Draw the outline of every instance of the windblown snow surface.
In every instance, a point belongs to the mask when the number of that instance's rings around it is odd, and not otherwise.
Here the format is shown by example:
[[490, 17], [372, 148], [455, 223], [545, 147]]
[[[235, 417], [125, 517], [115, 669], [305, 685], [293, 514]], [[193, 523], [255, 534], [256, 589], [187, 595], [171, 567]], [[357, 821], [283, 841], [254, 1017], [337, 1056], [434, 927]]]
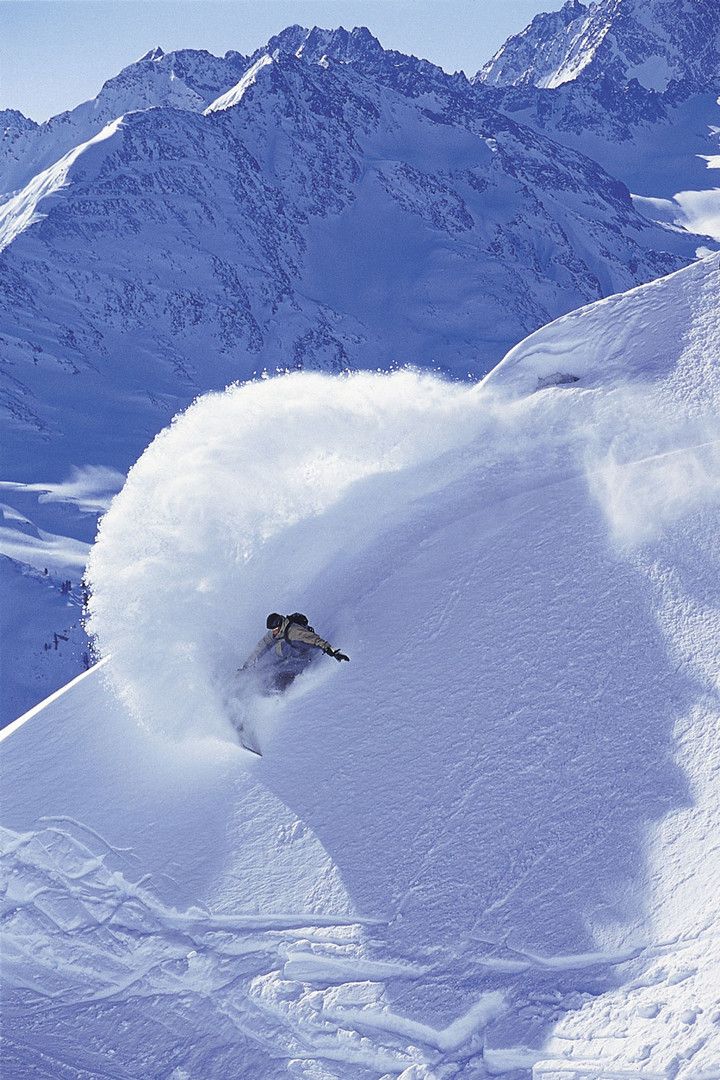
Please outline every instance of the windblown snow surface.
[[[478, 387], [411, 373], [333, 377], [300, 373], [202, 397], [147, 449], [108, 511], [92, 554], [93, 624], [105, 661], [3, 732], [5, 1067], [11, 1080], [274, 1080], [281, 1077], [428, 1080], [493, 1076], [720, 1078], [718, 695], [720, 475], [717, 258], [558, 320], [526, 340]], [[263, 631], [268, 610], [306, 610], [319, 632], [351, 655], [349, 665], [324, 657], [281, 698], [258, 698], [233, 674]], [[234, 739], [231, 715], [252, 727], [264, 757], [250, 756]]]

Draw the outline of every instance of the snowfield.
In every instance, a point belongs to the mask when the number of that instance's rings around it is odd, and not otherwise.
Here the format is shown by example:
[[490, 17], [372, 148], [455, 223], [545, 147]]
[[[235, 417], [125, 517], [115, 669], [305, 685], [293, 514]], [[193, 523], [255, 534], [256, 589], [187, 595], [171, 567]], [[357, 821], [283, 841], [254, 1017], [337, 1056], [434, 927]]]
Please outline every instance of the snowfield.
[[[333, 377], [304, 373], [242, 385], [201, 398], [150, 444], [106, 514], [90, 562], [92, 622], [105, 661], [2, 732], [5, 1057], [12, 1078], [207, 1080], [295, 1077], [316, 1080], [476, 1080], [487, 1075], [715, 1080], [720, 1076], [718, 709], [720, 441], [716, 257], [563, 318], [527, 338], [479, 385], [453, 384], [410, 371]], [[261, 635], [268, 610], [299, 610], [352, 661], [342, 665], [324, 657], [281, 698], [257, 698], [234, 672]], [[231, 717], [251, 725], [264, 757], [240, 749]]]

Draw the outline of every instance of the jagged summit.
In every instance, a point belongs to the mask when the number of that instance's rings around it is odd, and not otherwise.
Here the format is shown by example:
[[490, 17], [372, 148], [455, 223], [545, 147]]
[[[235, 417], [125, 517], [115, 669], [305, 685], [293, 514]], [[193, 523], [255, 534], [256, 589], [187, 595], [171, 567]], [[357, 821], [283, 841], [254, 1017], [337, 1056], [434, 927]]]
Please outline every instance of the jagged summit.
[[568, 41], [573, 39], [577, 33], [579, 21], [588, 18], [588, 10], [581, 0], [568, 0], [559, 11], [538, 14], [522, 32], [508, 39], [476, 75], [474, 80], [490, 85], [515, 86], [528, 85], [547, 86], [548, 82], [562, 65], [568, 50]]
[[137, 63], [142, 63], [148, 61], [155, 61], [161, 59], [166, 55], [160, 46], [157, 46], [150, 50], [137, 61]]
[[119, 92], [126, 98], [129, 92], [136, 93], [140, 108], [146, 108], [161, 105], [188, 107], [200, 111], [216, 97], [235, 83], [248, 65], [248, 59], [237, 52], [223, 58], [217, 57], [205, 50], [185, 49], [165, 53], [157, 46], [138, 61], [121, 70], [119, 74], [104, 84], [97, 99], [103, 102]]
[[166, 53], [158, 46], [105, 82], [94, 98], [39, 125], [29, 120], [18, 121], [19, 115], [0, 114], [0, 201], [19, 191], [36, 175], [56, 163], [67, 153], [95, 136], [110, 123], [131, 112], [166, 107], [201, 113], [214, 101], [237, 83], [249, 65], [249, 59], [236, 52], [221, 59], [204, 50], [185, 49]]
[[317, 26], [307, 29], [299, 25], [293, 25], [270, 39], [266, 47], [259, 51], [271, 54], [277, 52], [281, 55], [293, 54], [315, 64], [325, 57], [342, 62], [354, 62], [372, 59], [376, 60], [384, 54], [385, 50], [367, 27], [356, 27], [349, 31], [342, 26], [335, 29], [324, 29]]
[[293, 57], [310, 64], [333, 63], [350, 66], [361, 74], [400, 91], [403, 95], [416, 97], [421, 93], [431, 91], [436, 85], [443, 94], [451, 87], [459, 85], [466, 89], [469, 82], [462, 71], [449, 76], [441, 67], [427, 60], [385, 48], [367, 27], [325, 29], [315, 26], [311, 30], [295, 24], [274, 37], [261, 49], [257, 50], [251, 59], [255, 61], [268, 54], [280, 59]]
[[541, 88], [555, 88], [581, 77], [585, 80], [603, 78], [626, 84], [634, 81], [645, 90], [663, 93], [670, 87], [682, 84], [688, 90], [704, 89], [720, 80], [720, 55], [718, 48], [720, 29], [720, 8], [714, 0], [694, 0], [691, 5], [682, 0], [604, 0], [586, 5], [579, 0], [569, 0], [560, 11], [538, 15], [522, 33], [512, 37], [476, 75], [476, 81], [495, 86], [535, 86]]
[[21, 112], [15, 109], [9, 109], [5, 110], [0, 110], [0, 141], [14, 137], [19, 133], [23, 131], [34, 130], [39, 126], [37, 122], [27, 117]]

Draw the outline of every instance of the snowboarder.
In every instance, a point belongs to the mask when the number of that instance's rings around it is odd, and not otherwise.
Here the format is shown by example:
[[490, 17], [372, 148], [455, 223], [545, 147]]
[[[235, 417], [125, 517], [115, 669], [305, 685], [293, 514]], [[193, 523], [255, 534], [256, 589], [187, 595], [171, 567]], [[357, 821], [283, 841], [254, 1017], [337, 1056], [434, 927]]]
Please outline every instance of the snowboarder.
[[[272, 661], [271, 668], [271, 681], [273, 689], [282, 691], [288, 687], [300, 672], [306, 668], [312, 659], [313, 650], [318, 649], [339, 661], [349, 661], [349, 657], [338, 649], [333, 648], [326, 640], [320, 637], [308, 623], [307, 617], [297, 612], [285, 617], [273, 611], [266, 619], [267, 633], [261, 638], [256, 647], [238, 671], [243, 672], [256, 665], [259, 660], [267, 655]], [[271, 659], [269, 655], [271, 649], [274, 654]]]

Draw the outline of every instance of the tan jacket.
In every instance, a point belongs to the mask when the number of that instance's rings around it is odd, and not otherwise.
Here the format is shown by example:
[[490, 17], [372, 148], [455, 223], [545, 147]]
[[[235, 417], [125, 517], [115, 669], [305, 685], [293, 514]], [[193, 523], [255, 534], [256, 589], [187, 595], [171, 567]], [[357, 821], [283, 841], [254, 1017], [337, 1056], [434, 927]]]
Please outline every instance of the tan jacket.
[[325, 652], [334, 652], [331, 645], [308, 627], [296, 623], [292, 623], [285, 617], [276, 636], [270, 630], [261, 638], [253, 652], [242, 667], [247, 667], [251, 665], [265, 652], [274, 646], [279, 658], [289, 658], [294, 654], [293, 644], [314, 646]]

